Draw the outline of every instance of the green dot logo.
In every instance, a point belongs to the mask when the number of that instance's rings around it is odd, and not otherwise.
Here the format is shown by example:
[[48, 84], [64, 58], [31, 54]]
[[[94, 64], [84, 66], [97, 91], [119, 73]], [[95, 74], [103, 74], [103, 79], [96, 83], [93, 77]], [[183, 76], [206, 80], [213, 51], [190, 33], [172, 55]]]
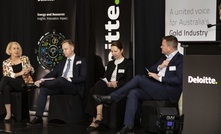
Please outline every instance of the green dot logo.
[[120, 2], [120, 0], [115, 0], [115, 4], [118, 5]]

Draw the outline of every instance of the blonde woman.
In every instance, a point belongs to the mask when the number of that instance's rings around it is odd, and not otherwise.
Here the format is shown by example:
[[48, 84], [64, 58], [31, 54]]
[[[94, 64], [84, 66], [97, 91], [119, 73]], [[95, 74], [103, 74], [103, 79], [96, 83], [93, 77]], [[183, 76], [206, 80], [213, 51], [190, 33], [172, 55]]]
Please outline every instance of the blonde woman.
[[2, 94], [5, 106], [6, 111], [6, 115], [4, 119], [5, 122], [9, 122], [12, 116], [11, 111], [10, 92], [21, 92], [24, 90], [22, 86], [23, 84], [28, 83], [33, 83], [33, 80], [30, 74], [32, 74], [34, 73], [34, 69], [30, 63], [29, 58], [26, 56], [22, 56], [22, 49], [19, 43], [17, 42], [10, 42], [7, 46], [6, 50], [6, 54], [10, 56], [8, 59], [4, 60], [2, 65], [3, 67], [3, 78], [1, 79], [0, 86], [0, 93]]

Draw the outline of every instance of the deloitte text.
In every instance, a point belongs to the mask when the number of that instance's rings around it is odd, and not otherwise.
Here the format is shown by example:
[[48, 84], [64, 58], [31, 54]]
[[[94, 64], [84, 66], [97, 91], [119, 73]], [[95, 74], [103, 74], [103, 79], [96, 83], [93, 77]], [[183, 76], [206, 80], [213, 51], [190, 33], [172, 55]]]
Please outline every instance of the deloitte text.
[[218, 83], [215, 78], [208, 77], [204, 76], [202, 77], [196, 76], [198, 77], [188, 76], [188, 83], [203, 84], [218, 84]]
[[[120, 1], [116, 0], [115, 1], [115, 5], [110, 6], [107, 11], [108, 18], [110, 19], [106, 25], [105, 23], [105, 30], [109, 31], [108, 32], [106, 36], [105, 34], [105, 42], [108, 42], [108, 44], [105, 43], [105, 49], [110, 49], [111, 44], [109, 44], [113, 41], [116, 41], [120, 39], [120, 34], [119, 30], [120, 26], [120, 22], [118, 18], [119, 18], [120, 14], [120, 10], [119, 5], [118, 7]], [[110, 52], [108, 57], [111, 57], [111, 53]], [[111, 60], [111, 59], [112, 58], [108, 59]]]

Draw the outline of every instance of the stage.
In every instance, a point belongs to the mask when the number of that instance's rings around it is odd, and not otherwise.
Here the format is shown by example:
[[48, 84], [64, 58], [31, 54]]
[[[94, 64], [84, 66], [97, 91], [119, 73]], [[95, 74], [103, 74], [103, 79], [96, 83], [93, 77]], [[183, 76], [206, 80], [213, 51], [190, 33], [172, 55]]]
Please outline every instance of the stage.
[[[104, 126], [102, 126], [99, 130], [88, 133], [86, 130], [86, 129], [90, 122], [89, 121], [85, 121], [74, 124], [48, 124], [47, 121], [47, 117], [44, 117], [43, 120], [44, 121], [43, 125], [34, 125], [30, 126], [26, 124], [27, 122], [27, 120], [21, 121], [18, 122], [13, 120], [9, 123], [4, 123], [1, 119], [0, 126], [0, 134], [116, 134], [117, 130], [120, 130], [118, 129], [111, 129]], [[144, 134], [148, 134], [144, 129], [140, 127], [136, 127], [134, 133]], [[32, 119], [33, 117], [31, 116], [30, 118]]]

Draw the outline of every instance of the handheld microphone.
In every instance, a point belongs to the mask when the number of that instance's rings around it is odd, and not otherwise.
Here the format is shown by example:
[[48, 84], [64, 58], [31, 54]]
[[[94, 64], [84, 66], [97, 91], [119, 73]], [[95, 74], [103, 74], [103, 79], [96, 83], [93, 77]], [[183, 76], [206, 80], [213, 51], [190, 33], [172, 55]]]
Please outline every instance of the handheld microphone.
[[216, 23], [218, 24], [207, 24], [207, 27], [210, 28], [214, 26], [220, 26], [221, 24], [221, 23]]

